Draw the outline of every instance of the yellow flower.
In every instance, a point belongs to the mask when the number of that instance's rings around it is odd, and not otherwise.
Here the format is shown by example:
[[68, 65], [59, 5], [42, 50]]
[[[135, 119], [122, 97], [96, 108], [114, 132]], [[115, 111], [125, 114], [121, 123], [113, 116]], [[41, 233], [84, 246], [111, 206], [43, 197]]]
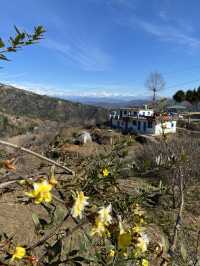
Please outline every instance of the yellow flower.
[[53, 186], [57, 185], [58, 183], [58, 182], [54, 175], [52, 175], [49, 181], [49, 183]]
[[99, 220], [106, 226], [110, 224], [111, 224], [112, 220], [112, 217], [110, 213], [111, 213], [112, 209], [112, 205], [110, 204], [105, 208], [106, 207], [101, 207], [101, 208], [98, 212], [99, 216]]
[[146, 252], [148, 244], [149, 244], [149, 240], [146, 234], [142, 233], [141, 235], [142, 236], [137, 239], [138, 242], [136, 246], [139, 250], [142, 254], [143, 253]]
[[107, 230], [104, 223], [98, 219], [100, 218], [98, 216], [95, 221], [95, 225], [92, 229], [91, 232], [91, 236], [96, 235], [96, 234], [100, 236], [100, 237], [104, 235], [105, 235], [105, 234]]
[[121, 235], [125, 233], [125, 232], [122, 222], [121, 216], [117, 217], [119, 218], [119, 234]]
[[124, 249], [128, 247], [131, 243], [131, 239], [132, 239], [131, 235], [128, 231], [127, 233], [124, 233], [118, 236], [118, 245], [120, 249]]
[[144, 259], [142, 259], [142, 266], [149, 266], [149, 264], [148, 260]]
[[109, 233], [109, 232], [106, 227], [110, 224], [111, 224], [112, 220], [112, 216], [110, 214], [111, 210], [112, 212], [112, 207], [110, 203], [105, 209], [105, 207], [101, 207], [101, 208], [98, 212], [98, 216], [95, 220], [95, 226], [92, 228], [91, 235], [95, 235], [96, 234], [100, 236], [102, 236], [106, 234], [108, 237]]
[[115, 255], [115, 250], [113, 249], [111, 249], [108, 254], [109, 257], [114, 257]]
[[110, 172], [109, 171], [106, 167], [104, 170], [103, 168], [103, 176], [106, 177], [108, 176]]
[[25, 254], [26, 256], [26, 252], [25, 248], [18, 246], [17, 246], [12, 256], [11, 260], [19, 259], [19, 260], [23, 258], [24, 258]]
[[55, 165], [53, 165], [50, 170], [50, 178], [49, 183], [54, 186], [57, 185], [58, 182], [55, 176]]
[[33, 183], [33, 191], [24, 193], [31, 198], [35, 198], [34, 202], [37, 204], [39, 204], [43, 202], [51, 202], [52, 198], [51, 189], [52, 191], [52, 185], [50, 184], [45, 180], [44, 181], [36, 183], [37, 182]]
[[133, 214], [140, 216], [144, 215], [144, 210], [143, 212], [138, 204], [136, 204], [136, 206], [133, 212], [135, 213]]
[[141, 226], [137, 225], [135, 225], [132, 229], [134, 233], [140, 233], [144, 230]]
[[82, 218], [82, 214], [85, 207], [86, 206], [89, 204], [87, 200], [90, 198], [88, 197], [86, 197], [82, 191], [76, 193], [75, 202], [71, 212], [73, 217], [75, 218], [80, 217], [80, 219]]

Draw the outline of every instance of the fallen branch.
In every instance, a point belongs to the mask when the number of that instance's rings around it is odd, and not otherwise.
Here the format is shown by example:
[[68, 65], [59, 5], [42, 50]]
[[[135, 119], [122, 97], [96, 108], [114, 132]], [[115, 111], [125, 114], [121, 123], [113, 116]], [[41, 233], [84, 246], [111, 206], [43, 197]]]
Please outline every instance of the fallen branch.
[[30, 150], [20, 146], [13, 144], [12, 143], [1, 140], [0, 139], [0, 144], [4, 145], [5, 146], [11, 147], [18, 150], [28, 153], [38, 158], [48, 162], [51, 164], [63, 169], [69, 174], [74, 175], [74, 171], [65, 166], [62, 165], [42, 155]]
[[17, 182], [19, 181], [17, 180], [14, 180], [10, 181], [4, 182], [0, 184], [0, 189], [8, 187], [8, 186]]

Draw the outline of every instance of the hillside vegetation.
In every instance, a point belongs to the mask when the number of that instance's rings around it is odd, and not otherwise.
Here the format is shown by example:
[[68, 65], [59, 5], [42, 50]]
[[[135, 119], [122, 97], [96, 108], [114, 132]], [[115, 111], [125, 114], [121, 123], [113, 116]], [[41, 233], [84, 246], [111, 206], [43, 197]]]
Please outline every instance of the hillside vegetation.
[[9, 114], [20, 115], [18, 116], [25, 115], [31, 118], [35, 118], [45, 120], [52, 120], [62, 122], [66, 122], [76, 124], [93, 124], [105, 122], [107, 119], [107, 112], [105, 109], [92, 106], [75, 103], [68, 101], [46, 96], [43, 96], [7, 85], [0, 84], [0, 111]]

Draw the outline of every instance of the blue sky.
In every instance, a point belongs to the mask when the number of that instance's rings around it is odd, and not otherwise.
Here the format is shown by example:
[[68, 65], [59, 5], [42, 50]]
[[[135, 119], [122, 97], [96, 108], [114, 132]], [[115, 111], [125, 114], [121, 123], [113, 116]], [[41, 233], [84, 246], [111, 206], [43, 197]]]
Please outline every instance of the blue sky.
[[12, 61], [8, 63], [1, 62], [0, 77], [0, 82], [4, 82], [18, 86], [22, 88], [27, 88], [43, 94], [56, 95], [112, 96], [131, 95], [139, 97], [149, 95], [144, 84], [150, 72], [157, 71], [162, 73], [166, 82], [166, 89], [162, 92], [162, 96], [170, 96], [179, 88], [193, 88], [200, 85], [200, 29], [199, 16], [200, 4], [199, 0], [84, 0], [20, 0], [16, 1], [3, 1], [1, 5], [0, 28], [0, 36], [7, 39], [9, 34], [13, 34], [13, 24], [30, 32], [35, 25], [42, 24], [47, 31], [44, 39], [40, 44], [25, 48], [17, 53], [9, 56]]

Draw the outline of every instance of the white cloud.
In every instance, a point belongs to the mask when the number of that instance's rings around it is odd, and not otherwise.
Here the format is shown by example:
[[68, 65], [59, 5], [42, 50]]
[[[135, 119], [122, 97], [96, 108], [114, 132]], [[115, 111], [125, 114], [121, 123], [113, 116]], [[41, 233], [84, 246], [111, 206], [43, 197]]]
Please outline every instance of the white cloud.
[[2, 83], [13, 86], [17, 88], [25, 90], [36, 93], [42, 95], [54, 96], [63, 98], [70, 97], [77, 97], [75, 96], [84, 97], [138, 97], [144, 97], [141, 95], [137, 92], [142, 90], [135, 89], [131, 86], [126, 85], [126, 86], [115, 84], [80, 84], [73, 84], [68, 87], [71, 87], [71, 89], [62, 88], [58, 88], [58, 87], [46, 84], [34, 83], [24, 81], [19, 83], [6, 80], [5, 80], [1, 82], [4, 82]]
[[60, 41], [56, 41], [49, 39], [47, 39], [45, 43], [41, 44], [41, 45], [53, 50], [54, 50], [61, 54], [65, 59], [70, 60], [74, 63], [79, 65], [83, 70], [90, 71], [104, 71], [110, 69], [111, 65], [111, 56], [98, 47], [91, 45], [87, 44], [81, 40], [79, 39], [75, 40], [71, 40], [70, 44], [66, 42], [66, 43]]

